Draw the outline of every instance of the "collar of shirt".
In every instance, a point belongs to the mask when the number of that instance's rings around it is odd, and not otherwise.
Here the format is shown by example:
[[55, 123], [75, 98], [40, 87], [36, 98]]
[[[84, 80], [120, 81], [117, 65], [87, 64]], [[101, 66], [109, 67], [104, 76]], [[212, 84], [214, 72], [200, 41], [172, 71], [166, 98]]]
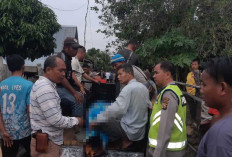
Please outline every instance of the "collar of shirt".
[[73, 57], [79, 61], [79, 58], [77, 56]]
[[161, 89], [161, 91], [167, 87], [169, 85], [176, 85], [175, 82], [176, 81], [171, 81], [173, 82], [168, 83], [165, 87]]
[[51, 84], [54, 89], [56, 88], [56, 84], [50, 80], [46, 77], [42, 76], [39, 76], [40, 81], [41, 80], [44, 80], [50, 84]]
[[133, 79], [129, 81], [128, 84], [135, 82], [137, 82], [136, 79]]

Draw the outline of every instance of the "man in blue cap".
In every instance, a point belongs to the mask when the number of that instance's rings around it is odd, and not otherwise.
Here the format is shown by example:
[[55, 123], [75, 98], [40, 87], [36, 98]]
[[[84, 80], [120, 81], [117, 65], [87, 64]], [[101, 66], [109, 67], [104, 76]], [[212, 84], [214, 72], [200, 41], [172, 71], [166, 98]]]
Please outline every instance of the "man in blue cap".
[[[132, 65], [133, 70], [135, 79], [139, 82], [145, 85], [147, 82], [147, 78], [143, 71], [138, 67], [134, 65]], [[117, 73], [119, 65], [120, 66], [126, 64], [125, 59], [121, 54], [118, 54], [114, 55], [111, 59], [111, 64], [113, 67], [113, 68], [116, 72]], [[120, 82], [118, 80], [117, 75], [115, 80], [116, 88], [116, 97], [117, 97], [124, 86], [125, 85], [120, 84]]]

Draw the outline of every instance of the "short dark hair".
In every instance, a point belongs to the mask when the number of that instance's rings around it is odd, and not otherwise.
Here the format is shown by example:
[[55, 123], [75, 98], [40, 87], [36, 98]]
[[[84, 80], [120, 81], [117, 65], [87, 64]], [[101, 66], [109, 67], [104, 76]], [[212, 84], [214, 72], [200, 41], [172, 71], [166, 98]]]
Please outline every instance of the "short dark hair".
[[46, 59], [44, 63], [44, 69], [43, 69], [46, 74], [46, 68], [48, 67], [53, 68], [57, 66], [56, 58], [57, 59], [58, 58], [60, 58], [55, 55], [51, 56], [50, 56], [47, 58]]
[[123, 71], [127, 73], [131, 73], [133, 77], [134, 75], [134, 73], [133, 68], [131, 64], [125, 63], [127, 64], [123, 64], [118, 67], [118, 71], [119, 69], [123, 69]]
[[85, 63], [86, 64], [83, 64], [82, 68], [90, 68], [90, 66], [89, 65]]
[[24, 59], [19, 55], [16, 54], [12, 54], [12, 55], [6, 57], [6, 60], [8, 68], [11, 72], [19, 71], [23, 68], [22, 67], [25, 63]]
[[138, 45], [138, 44], [137, 40], [134, 39], [130, 39], [128, 43], [128, 45], [131, 44]]
[[205, 70], [215, 81], [219, 83], [219, 82], [223, 81], [232, 86], [232, 75], [231, 71], [232, 67], [232, 58], [227, 56], [228, 57], [218, 57], [213, 59], [206, 64]]
[[174, 64], [168, 61], [163, 61], [158, 64], [160, 64], [160, 68], [164, 71], [166, 72], [170, 72], [173, 79], [175, 78], [175, 69]]
[[85, 53], [86, 51], [85, 47], [80, 45], [77, 50], [79, 51], [80, 50], [84, 51]]
[[192, 60], [191, 64], [194, 62], [198, 62], [199, 65], [200, 63], [201, 62], [197, 59], [193, 59], [195, 60]]

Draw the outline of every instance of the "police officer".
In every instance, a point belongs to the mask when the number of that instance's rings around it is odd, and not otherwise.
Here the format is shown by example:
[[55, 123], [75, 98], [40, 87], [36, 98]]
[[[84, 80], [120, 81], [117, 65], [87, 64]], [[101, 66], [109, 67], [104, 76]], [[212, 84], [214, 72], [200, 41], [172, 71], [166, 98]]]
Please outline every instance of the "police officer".
[[149, 146], [147, 150], [147, 157], [183, 157], [185, 151], [184, 149], [186, 145], [187, 140], [186, 127], [186, 101], [183, 94], [174, 81], [175, 70], [173, 64], [167, 61], [163, 61], [156, 65], [154, 69], [154, 75], [153, 77], [157, 85], [163, 89], [157, 97], [155, 104], [154, 104], [152, 113], [150, 119], [150, 128], [148, 137], [149, 139]]

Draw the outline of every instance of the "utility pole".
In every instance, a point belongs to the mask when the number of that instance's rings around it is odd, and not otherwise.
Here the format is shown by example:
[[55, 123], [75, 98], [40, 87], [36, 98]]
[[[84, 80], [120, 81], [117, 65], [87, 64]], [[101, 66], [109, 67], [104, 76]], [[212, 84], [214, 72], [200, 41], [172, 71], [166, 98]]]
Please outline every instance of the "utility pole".
[[87, 9], [85, 17], [85, 23], [84, 36], [84, 48], [86, 45], [86, 33], [87, 23], [87, 19], [89, 7], [89, 0], [88, 0]]

